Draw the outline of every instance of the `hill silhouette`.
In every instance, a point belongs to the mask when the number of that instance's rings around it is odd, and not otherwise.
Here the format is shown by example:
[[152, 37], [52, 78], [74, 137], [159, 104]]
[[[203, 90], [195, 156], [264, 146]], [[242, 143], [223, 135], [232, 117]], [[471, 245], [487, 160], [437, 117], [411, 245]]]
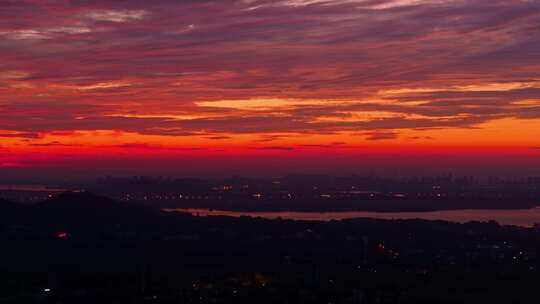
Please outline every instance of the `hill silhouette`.
[[35, 221], [45, 223], [91, 225], [117, 224], [142, 220], [150, 218], [159, 213], [159, 211], [147, 207], [143, 207], [136, 205], [129, 205], [104, 197], [99, 196], [90, 192], [65, 192], [44, 201], [32, 207], [32, 214]]
[[9, 201], [8, 200], [0, 199], [0, 220], [2, 223], [6, 223], [14, 221], [18, 218], [23, 215], [26, 210], [25, 206]]
[[13, 202], [3, 199], [0, 198], [0, 211], [2, 212], [6, 212], [6, 211], [22, 209], [22, 206]]
[[48, 211], [90, 211], [98, 209], [116, 210], [122, 208], [127, 207], [120, 203], [111, 199], [104, 197], [102, 197], [90, 192], [65, 192], [55, 196], [54, 196], [42, 202], [38, 203], [35, 207], [38, 209]]

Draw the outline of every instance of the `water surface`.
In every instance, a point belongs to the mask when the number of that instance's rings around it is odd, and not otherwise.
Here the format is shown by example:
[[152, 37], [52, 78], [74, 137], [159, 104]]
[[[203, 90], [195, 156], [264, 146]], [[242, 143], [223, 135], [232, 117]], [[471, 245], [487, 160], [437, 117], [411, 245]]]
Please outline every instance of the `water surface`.
[[0, 191], [6, 191], [4, 190], [15, 191], [36, 192], [63, 192], [68, 190], [52, 186], [46, 185], [34, 185], [14, 184], [12, 185], [0, 184]]
[[201, 209], [164, 209], [165, 211], [176, 212], [186, 212], [193, 215], [204, 216], [226, 216], [237, 217], [244, 216], [271, 219], [309, 220], [322, 221], [339, 220], [357, 218], [394, 219], [411, 219], [442, 220], [461, 223], [472, 221], [480, 221], [484, 222], [492, 220], [504, 225], [512, 225], [526, 227], [531, 227], [535, 224], [540, 222], [540, 207], [530, 209], [508, 210], [452, 210], [440, 211], [418, 212], [376, 212], [354, 211], [332, 212], [324, 212], [320, 213], [314, 212], [256, 212], [228, 211]]

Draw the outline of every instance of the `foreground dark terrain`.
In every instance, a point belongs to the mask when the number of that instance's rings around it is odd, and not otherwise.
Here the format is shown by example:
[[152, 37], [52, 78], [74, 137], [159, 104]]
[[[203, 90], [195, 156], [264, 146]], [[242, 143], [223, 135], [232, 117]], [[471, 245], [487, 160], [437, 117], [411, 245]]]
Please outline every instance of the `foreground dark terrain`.
[[459, 224], [416, 220], [390, 221], [363, 219], [325, 222], [309, 222], [216, 217], [194, 217], [186, 214], [164, 213], [156, 209], [114, 201], [85, 192], [60, 194], [38, 204], [24, 205], [0, 201], [0, 303], [286, 303], [532, 303], [540, 297], [537, 290], [540, 264], [540, 233], [535, 229], [501, 226], [494, 222]]

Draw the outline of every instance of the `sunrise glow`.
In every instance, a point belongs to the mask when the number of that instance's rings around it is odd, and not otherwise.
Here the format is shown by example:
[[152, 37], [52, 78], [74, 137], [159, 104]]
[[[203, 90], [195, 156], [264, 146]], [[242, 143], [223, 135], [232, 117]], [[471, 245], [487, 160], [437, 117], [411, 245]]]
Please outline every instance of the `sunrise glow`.
[[436, 1], [432, 0], [410, 1], [291, 1], [50, 1], [9, 1], [0, 11], [0, 169], [13, 173], [36, 169], [70, 172], [108, 171], [122, 173], [240, 174], [279, 173], [294, 171], [350, 172], [376, 170], [381, 163], [396, 170], [412, 170], [417, 164], [438, 171], [476, 169], [509, 172], [516, 168], [540, 172], [540, 28], [538, 24], [539, 3], [535, 1]]

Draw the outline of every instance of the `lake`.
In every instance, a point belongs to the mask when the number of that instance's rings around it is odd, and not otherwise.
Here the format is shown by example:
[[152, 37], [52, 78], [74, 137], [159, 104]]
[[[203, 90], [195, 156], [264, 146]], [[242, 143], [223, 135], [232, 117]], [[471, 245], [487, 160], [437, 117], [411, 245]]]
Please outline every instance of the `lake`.
[[253, 212], [231, 211], [200, 209], [164, 209], [164, 211], [173, 212], [184, 212], [200, 216], [222, 216], [239, 217], [244, 216], [271, 219], [305, 220], [322, 221], [338, 220], [358, 218], [391, 219], [410, 219], [441, 220], [462, 223], [472, 221], [480, 221], [484, 222], [493, 220], [503, 225], [512, 225], [526, 227], [531, 227], [540, 222], [540, 207], [530, 209], [508, 210], [454, 210], [419, 212], [369, 212], [359, 211], [325, 212], [321, 213], [313, 212]]
[[35, 192], [63, 192], [68, 190], [57, 187], [45, 185], [32, 185], [16, 184], [10, 185], [4, 184], [0, 184], [0, 191], [14, 191]]

